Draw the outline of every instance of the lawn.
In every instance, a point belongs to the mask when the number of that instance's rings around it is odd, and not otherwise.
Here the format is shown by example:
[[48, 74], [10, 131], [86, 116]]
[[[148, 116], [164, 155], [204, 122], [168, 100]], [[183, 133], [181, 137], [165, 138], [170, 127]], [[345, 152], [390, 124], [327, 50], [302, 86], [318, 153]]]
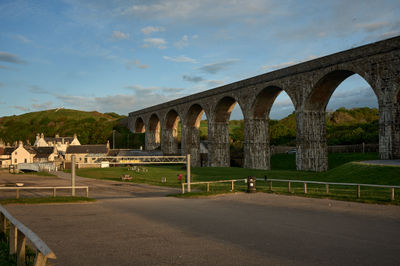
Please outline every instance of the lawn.
[[[260, 170], [240, 168], [198, 167], [192, 167], [192, 182], [238, 179], [243, 179], [249, 176], [254, 176], [258, 178], [282, 179], [333, 182], [373, 184], [388, 185], [400, 185], [400, 167], [380, 166], [374, 166], [358, 164], [356, 161], [377, 159], [377, 153], [363, 153], [341, 154], [335, 153], [329, 155], [330, 169], [326, 172], [319, 173], [302, 171], [295, 171], [294, 162], [296, 156], [283, 154], [272, 156], [271, 161], [272, 170]], [[99, 179], [120, 180], [120, 176], [124, 174], [129, 174], [133, 177], [132, 181], [123, 181], [127, 182], [145, 183], [153, 185], [176, 187], [181, 187], [181, 183], [176, 179], [178, 174], [186, 175], [186, 171], [184, 165], [165, 165], [163, 166], [145, 166], [146, 171], [135, 172], [125, 167], [119, 167], [103, 169], [78, 169], [76, 173], [80, 176]], [[390, 194], [388, 189], [368, 188], [362, 188], [362, 200], [355, 199], [355, 187], [330, 186], [330, 198], [350, 200], [380, 202], [385, 203], [390, 201]], [[321, 185], [309, 185], [307, 196], [325, 197], [325, 186]], [[231, 184], [229, 183], [210, 185], [210, 194], [229, 192]], [[287, 190], [287, 183], [274, 183], [273, 191], [277, 193], [285, 193], [290, 194]], [[257, 181], [257, 191], [270, 192], [266, 182], [261, 181]], [[293, 184], [291, 194], [303, 194], [303, 184]], [[196, 193], [204, 194], [206, 185], [194, 185], [193, 188]], [[247, 186], [243, 181], [235, 185], [235, 191], [245, 191]], [[398, 196], [399, 190], [397, 192], [395, 204], [399, 204]], [[162, 182], [163, 176], [167, 182]]]

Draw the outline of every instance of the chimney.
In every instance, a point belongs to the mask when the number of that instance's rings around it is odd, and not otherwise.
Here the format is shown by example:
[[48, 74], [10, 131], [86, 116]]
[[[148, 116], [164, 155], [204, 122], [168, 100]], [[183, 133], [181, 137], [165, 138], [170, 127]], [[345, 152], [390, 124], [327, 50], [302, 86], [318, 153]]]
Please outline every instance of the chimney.
[[18, 147], [23, 147], [23, 141], [19, 141], [18, 143]]
[[31, 144], [29, 139], [27, 139], [26, 142], [26, 144], [30, 146]]
[[16, 141], [15, 140], [13, 146], [16, 147], [18, 146], [18, 142]]
[[74, 140], [75, 139], [77, 138], [77, 134], [75, 132], [73, 135]]
[[59, 134], [57, 134], [56, 133], [55, 138], [59, 138]]
[[43, 138], [44, 138], [44, 134], [42, 132], [40, 137]]
[[36, 140], [40, 139], [40, 134], [38, 132], [36, 135]]
[[110, 149], [110, 144], [108, 139], [107, 141], [107, 145], [106, 143], [107, 149]]
[[8, 141], [6, 145], [8, 147], [10, 147], [10, 143]]

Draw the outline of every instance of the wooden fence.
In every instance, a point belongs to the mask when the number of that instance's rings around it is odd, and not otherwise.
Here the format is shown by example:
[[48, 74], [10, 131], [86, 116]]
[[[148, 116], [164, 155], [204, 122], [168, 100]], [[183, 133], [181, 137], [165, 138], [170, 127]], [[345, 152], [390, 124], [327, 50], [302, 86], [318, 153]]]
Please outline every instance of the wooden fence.
[[[273, 182], [288, 182], [288, 192], [291, 192], [291, 183], [303, 183], [304, 187], [304, 194], [308, 194], [307, 184], [316, 184], [325, 185], [326, 195], [329, 195], [329, 191], [330, 185], [351, 186], [356, 187], [356, 194], [357, 198], [361, 198], [361, 187], [389, 188], [390, 190], [390, 197], [393, 202], [395, 199], [395, 189], [400, 189], [400, 186], [390, 185], [363, 184], [351, 183], [322, 182], [318, 181], [291, 180], [281, 179], [261, 179], [255, 179], [258, 181], [263, 181], [269, 183], [269, 190], [272, 191], [273, 185], [272, 187]], [[209, 181], [186, 183], [182, 183], [182, 194], [186, 193], [185, 192], [185, 185], [188, 189], [188, 192], [190, 192], [190, 186], [193, 185], [206, 184], [206, 191], [209, 192], [210, 190], [210, 184], [223, 183], [231, 183], [231, 191], [233, 191], [235, 182], [247, 182], [247, 179], [236, 179], [234, 180], [227, 180]]]
[[37, 235], [24, 225], [12, 216], [5, 208], [0, 205], [0, 218], [1, 226], [0, 230], [4, 233], [6, 233], [7, 227], [7, 223], [10, 222], [9, 239], [10, 254], [17, 254], [17, 266], [25, 265], [26, 237], [32, 243], [36, 250], [36, 255], [34, 263], [35, 266], [45, 266], [48, 258], [52, 259], [56, 259], [56, 255], [54, 253]]
[[291, 192], [291, 183], [303, 183], [304, 187], [304, 194], [307, 194], [308, 192], [307, 188], [307, 184], [316, 184], [325, 185], [326, 196], [327, 195], [329, 195], [329, 186], [332, 185], [348, 186], [352, 186], [356, 187], [356, 194], [357, 198], [361, 198], [361, 187], [369, 187], [382, 188], [386, 188], [390, 189], [391, 199], [393, 202], [395, 199], [395, 189], [400, 189], [400, 186], [390, 185], [384, 185], [368, 184], [346, 183], [327, 182], [313, 181], [296, 180], [276, 179], [256, 179], [266, 181], [269, 183], [269, 190], [272, 191], [272, 182], [287, 182], [288, 184], [288, 192]]
[[16, 199], [19, 199], [20, 197], [20, 190], [52, 190], [53, 192], [53, 197], [56, 197], [57, 193], [57, 190], [64, 189], [71, 189], [71, 191], [74, 191], [76, 189], [85, 189], [86, 191], [86, 196], [88, 199], [89, 195], [89, 187], [87, 186], [65, 186], [61, 187], [0, 187], [0, 191], [3, 190], [15, 190], [16, 192]]

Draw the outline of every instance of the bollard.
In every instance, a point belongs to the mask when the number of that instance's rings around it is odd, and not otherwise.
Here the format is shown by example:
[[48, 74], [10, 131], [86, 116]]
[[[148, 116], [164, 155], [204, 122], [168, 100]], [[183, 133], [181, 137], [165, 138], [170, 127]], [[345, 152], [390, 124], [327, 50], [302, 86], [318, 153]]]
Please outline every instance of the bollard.
[[248, 193], [252, 193], [256, 192], [256, 178], [253, 176], [248, 176], [247, 179], [248, 188], [247, 191]]

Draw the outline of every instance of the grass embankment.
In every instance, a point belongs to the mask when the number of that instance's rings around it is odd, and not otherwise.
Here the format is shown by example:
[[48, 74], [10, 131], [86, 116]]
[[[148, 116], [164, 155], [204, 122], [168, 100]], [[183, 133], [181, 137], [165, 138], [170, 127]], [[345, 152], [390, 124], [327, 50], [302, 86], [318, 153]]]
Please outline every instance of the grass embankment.
[[[377, 153], [356, 153], [346, 154], [334, 153], [329, 155], [330, 171], [320, 173], [301, 171], [295, 171], [295, 155], [280, 154], [271, 157], [272, 171], [238, 168], [222, 168], [214, 167], [192, 168], [192, 182], [238, 179], [243, 179], [250, 175], [258, 178], [283, 179], [330, 182], [390, 185], [400, 185], [400, 167], [380, 166], [363, 165], [354, 162], [356, 161], [377, 159]], [[147, 172], [136, 172], [124, 167], [101, 169], [78, 169], [77, 174], [86, 177], [119, 181], [122, 174], [129, 174], [133, 177], [132, 181], [123, 181], [128, 182], [145, 183], [153, 185], [175, 187], [182, 187], [177, 178], [177, 174], [186, 175], [186, 169], [180, 165], [169, 165], [167, 166], [146, 166]], [[383, 188], [361, 188], [361, 199], [356, 199], [356, 187], [330, 186], [330, 198], [356, 201], [400, 204], [399, 197], [400, 192], [396, 190], [396, 198], [395, 202], [390, 202], [390, 190]], [[211, 184], [209, 193], [205, 192], [206, 185], [192, 185], [193, 192], [182, 196], [210, 195], [229, 192], [231, 183]], [[291, 193], [288, 192], [287, 183], [273, 182], [273, 193], [304, 195], [303, 184], [291, 184]], [[325, 197], [325, 186], [309, 184], [307, 196], [318, 197]], [[266, 182], [257, 181], [257, 191], [270, 192]], [[243, 182], [237, 182], [235, 186], [235, 191], [246, 191], [247, 185]], [[162, 177], [167, 178], [165, 183], [161, 182]]]
[[34, 198], [30, 198], [10, 199], [4, 199], [0, 200], [0, 204], [2, 205], [11, 204], [36, 204], [57, 203], [67, 203], [88, 202], [92, 202], [96, 200], [92, 198], [80, 197], [71, 197], [67, 196], [65, 197], [50, 197]]
[[[17, 265], [17, 259], [15, 254], [13, 255], [9, 255], [9, 233], [5, 234], [2, 231], [0, 234], [0, 265], [5, 266], [13, 266]], [[26, 254], [25, 259], [26, 265], [34, 265], [34, 261], [36, 253], [31, 248], [27, 247], [26, 250]]]

